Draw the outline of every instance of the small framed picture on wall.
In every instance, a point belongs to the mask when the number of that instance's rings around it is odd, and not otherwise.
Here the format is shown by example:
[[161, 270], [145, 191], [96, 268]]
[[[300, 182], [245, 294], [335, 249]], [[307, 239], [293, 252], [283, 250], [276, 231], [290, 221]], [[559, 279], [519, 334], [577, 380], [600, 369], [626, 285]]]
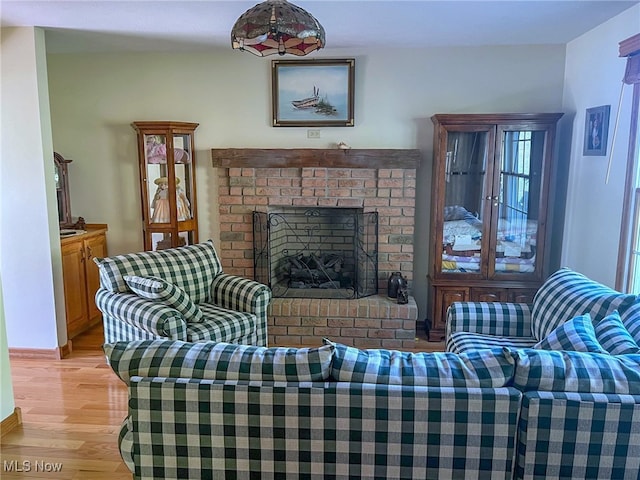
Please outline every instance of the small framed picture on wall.
[[319, 126], [354, 127], [354, 81], [355, 59], [314, 59], [312, 60], [272, 60], [272, 98], [273, 126]]
[[585, 128], [583, 154], [585, 156], [605, 156], [607, 149], [607, 139], [609, 123], [610, 105], [605, 105], [586, 109]]

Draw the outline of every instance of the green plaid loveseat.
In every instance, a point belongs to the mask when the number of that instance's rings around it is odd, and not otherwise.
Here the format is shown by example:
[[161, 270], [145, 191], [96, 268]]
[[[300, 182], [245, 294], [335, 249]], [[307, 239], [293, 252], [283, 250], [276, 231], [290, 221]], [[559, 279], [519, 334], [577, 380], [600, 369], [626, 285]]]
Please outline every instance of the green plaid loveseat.
[[638, 297], [615, 291], [567, 268], [563, 268], [551, 275], [537, 292], [532, 305], [495, 302], [455, 302], [447, 312], [447, 351], [465, 353], [501, 347], [513, 358], [515, 365], [514, 387], [523, 393], [518, 423], [514, 478], [524, 479], [640, 479], [640, 301]]
[[99, 269], [100, 285], [95, 297], [97, 306], [103, 314], [105, 341], [110, 342], [150, 339], [167, 339], [200, 342], [212, 341], [267, 346], [267, 308], [271, 300], [271, 292], [268, 286], [247, 278], [225, 274], [212, 241], [202, 243], [170, 249], [127, 254], [103, 258], [93, 258]]
[[104, 348], [111, 367], [129, 387], [129, 408], [119, 436], [120, 453], [136, 479], [511, 479], [521, 392], [509, 385], [514, 376], [513, 361], [500, 350], [459, 355], [442, 352], [419, 354], [382, 350], [361, 350], [334, 343], [315, 348], [268, 348], [238, 345], [168, 341], [143, 341], [106, 344]]

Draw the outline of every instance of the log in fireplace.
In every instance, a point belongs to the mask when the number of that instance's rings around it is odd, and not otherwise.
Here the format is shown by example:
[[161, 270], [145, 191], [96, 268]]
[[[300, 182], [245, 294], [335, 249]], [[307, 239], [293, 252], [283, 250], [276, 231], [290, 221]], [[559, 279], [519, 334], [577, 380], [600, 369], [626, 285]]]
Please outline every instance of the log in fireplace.
[[269, 285], [275, 297], [314, 298], [359, 298], [377, 294], [378, 285], [378, 212], [365, 212], [360, 208], [321, 208], [287, 207], [267, 212], [253, 211], [254, 269], [256, 280]]

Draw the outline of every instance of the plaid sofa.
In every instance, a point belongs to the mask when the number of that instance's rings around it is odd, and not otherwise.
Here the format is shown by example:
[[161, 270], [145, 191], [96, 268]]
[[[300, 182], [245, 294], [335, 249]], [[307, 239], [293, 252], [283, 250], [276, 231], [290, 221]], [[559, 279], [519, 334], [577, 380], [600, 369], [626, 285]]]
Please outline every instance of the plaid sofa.
[[225, 274], [212, 241], [170, 249], [137, 253], [94, 259], [99, 268], [100, 286], [96, 294], [96, 304], [102, 313], [106, 343], [148, 339], [168, 339], [195, 342], [213, 341], [259, 345], [267, 345], [267, 308], [271, 300], [271, 292], [268, 286], [243, 277]]
[[316, 348], [269, 348], [239, 345], [166, 341], [142, 341], [104, 345], [110, 366], [129, 387], [129, 413], [120, 432], [120, 453], [136, 479], [350, 479], [354, 478], [407, 479], [512, 479], [517, 421], [522, 392], [507, 385], [513, 378], [513, 362], [500, 351], [459, 355], [446, 353], [416, 354], [379, 350], [361, 350], [332, 343]]
[[129, 387], [129, 410], [119, 434], [120, 453], [136, 479], [286, 479], [290, 478], [377, 479], [640, 479], [640, 354], [619, 355], [506, 348], [476, 350], [465, 353], [412, 353], [383, 350], [363, 350], [332, 343], [317, 348], [270, 348], [220, 343], [195, 343], [156, 340], [105, 344], [104, 349], [112, 369]]
[[567, 268], [563, 268], [551, 275], [538, 291], [532, 305], [511, 303], [461, 302], [452, 304], [447, 313], [447, 351], [461, 353], [501, 347], [514, 359], [515, 371], [513, 386], [523, 393], [518, 421], [514, 479], [636, 479], [640, 478], [640, 347], [640, 301], [638, 297], [617, 292]]

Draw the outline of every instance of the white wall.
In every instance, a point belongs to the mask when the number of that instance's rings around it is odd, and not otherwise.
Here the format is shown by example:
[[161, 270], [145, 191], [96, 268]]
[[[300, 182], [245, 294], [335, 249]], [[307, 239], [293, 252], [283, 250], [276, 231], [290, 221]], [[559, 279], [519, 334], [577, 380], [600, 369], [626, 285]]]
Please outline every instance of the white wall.
[[[609, 182], [605, 183], [608, 156], [612, 147], [612, 137], [626, 60], [617, 56], [619, 42], [640, 32], [640, 6], [635, 6], [569, 43], [566, 52], [567, 57], [563, 108], [570, 120], [564, 123], [565, 142], [571, 142], [569, 177], [565, 223], [565, 234], [562, 252], [562, 263], [596, 280], [613, 287], [615, 283], [619, 237], [628, 148], [632, 87], [626, 85], [619, 121], [619, 127], [615, 143]], [[608, 139], [607, 156], [582, 156], [586, 109], [602, 105], [612, 105]]]
[[129, 124], [141, 120], [169, 120], [198, 122], [201, 126], [196, 130], [198, 207], [201, 239], [218, 239], [218, 212], [215, 170], [211, 166], [209, 149], [218, 147], [328, 148], [343, 140], [355, 148], [421, 148], [424, 153], [423, 165], [419, 170], [414, 291], [423, 319], [426, 315], [428, 222], [430, 203], [430, 179], [432, 136], [431, 114], [440, 113], [540, 112], [561, 111], [564, 70], [564, 46], [523, 46], [519, 47], [447, 48], [396, 50], [325, 50], [315, 57], [356, 58], [355, 128], [322, 128], [320, 139], [307, 139], [306, 128], [271, 128], [271, 61], [227, 49], [201, 54], [134, 54], [48, 55], [54, 147], [64, 156], [74, 160], [69, 167], [72, 212], [74, 216], [82, 215], [88, 222], [108, 223], [109, 254], [141, 250], [142, 246], [141, 221], [135, 133]]
[[4, 284], [4, 305], [8, 343], [10, 347], [52, 349], [66, 342], [60, 254], [52, 157], [52, 146], [44, 37], [43, 31], [32, 28], [4, 28], [1, 33], [1, 46], [2, 60], [0, 82], [1, 105], [0, 150], [2, 173], [0, 177], [0, 202], [2, 206], [2, 217], [0, 221], [0, 270]]

